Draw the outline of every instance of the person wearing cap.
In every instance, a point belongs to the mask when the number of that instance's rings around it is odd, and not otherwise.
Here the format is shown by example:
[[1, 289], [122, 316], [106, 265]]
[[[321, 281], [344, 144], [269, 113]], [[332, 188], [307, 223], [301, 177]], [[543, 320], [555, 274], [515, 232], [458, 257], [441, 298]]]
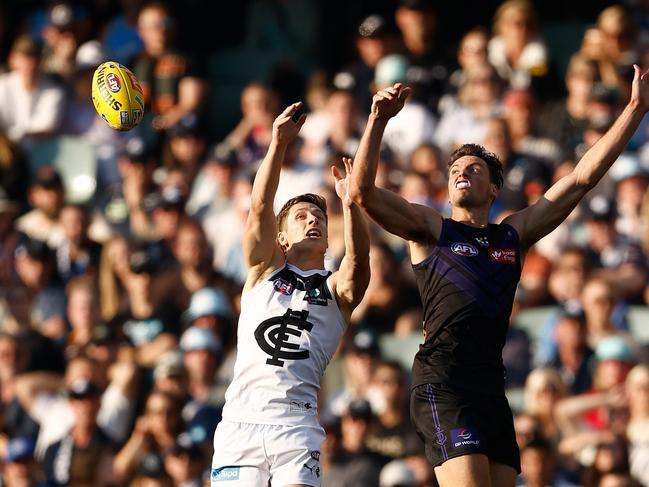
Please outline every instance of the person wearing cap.
[[569, 173], [553, 184], [537, 202], [504, 218], [500, 224], [490, 224], [490, 209], [503, 183], [503, 167], [496, 155], [475, 144], [463, 144], [450, 156], [448, 189], [452, 217], [444, 218], [432, 208], [411, 204], [392, 191], [377, 186], [375, 181], [383, 132], [391, 119], [402, 109], [411, 91], [409, 87], [398, 83], [374, 95], [372, 110], [356, 158], [349, 189], [351, 198], [386, 230], [407, 241], [424, 311], [424, 341], [415, 357], [411, 398], [411, 417], [421, 437], [425, 439], [427, 456], [442, 487], [458, 485], [492, 485], [513, 486], [520, 467], [520, 451], [516, 443], [512, 414], [504, 389], [502, 351], [523, 263], [528, 250], [539, 240], [559, 226], [605, 175], [630, 139], [649, 109], [649, 72], [635, 65], [630, 99], [610, 130], [592, 147]]
[[[425, 104], [413, 99], [404, 105], [403, 109], [388, 127], [385, 133], [385, 144], [396, 157], [401, 167], [406, 167], [413, 152], [423, 144], [434, 142], [433, 137], [437, 127], [437, 119]], [[409, 82], [412, 65], [406, 56], [399, 54], [390, 54], [382, 58], [376, 65], [372, 87], [374, 92], [390, 87], [395, 83], [404, 83]]]
[[205, 287], [192, 294], [189, 306], [182, 316], [185, 325], [198, 328], [204, 329], [211, 332], [214, 336], [219, 338], [222, 344], [228, 347], [232, 338], [232, 329], [233, 312], [230, 300], [225, 292], [218, 288]]
[[16, 222], [16, 228], [30, 237], [39, 240], [45, 241], [53, 248], [58, 247], [65, 238], [63, 229], [59, 219], [64, 200], [65, 192], [60, 174], [53, 166], [42, 166], [37, 171], [28, 190], [28, 200], [33, 209], [20, 217]]
[[194, 442], [189, 433], [185, 432], [178, 436], [174, 445], [165, 453], [164, 462], [166, 472], [171, 477], [174, 487], [203, 487], [202, 477], [204, 462], [202, 451], [199, 445]]
[[438, 9], [434, 0], [400, 0], [394, 14], [394, 20], [401, 34], [403, 47], [403, 53], [407, 58], [413, 77], [409, 82], [413, 84], [414, 89], [413, 96], [427, 107], [434, 112], [437, 110], [438, 99], [443, 90], [446, 80], [449, 75], [449, 59], [443, 45], [438, 37], [440, 19], [438, 15]]
[[646, 193], [649, 188], [649, 166], [643, 159], [632, 153], [627, 152], [621, 155], [611, 169], [611, 178], [615, 186], [615, 190], [618, 215], [616, 226], [620, 234], [626, 238], [636, 242], [641, 242], [643, 233], [647, 224], [646, 217], [643, 213], [643, 207]]
[[591, 368], [594, 353], [587, 341], [586, 319], [583, 309], [579, 306], [564, 305], [560, 311], [553, 333], [556, 341], [556, 349], [553, 356], [547, 365], [558, 371], [571, 394], [580, 394], [591, 388], [592, 382], [592, 372]]
[[19, 436], [10, 439], [5, 446], [5, 452], [2, 459], [3, 460], [1, 480], [4, 487], [48, 487], [43, 481], [43, 473], [41, 467], [34, 457], [34, 443], [32, 439], [28, 437]]
[[[333, 168], [332, 174], [336, 181], [336, 192], [342, 203], [344, 224], [345, 254], [336, 273], [326, 270], [324, 259], [328, 241], [327, 207], [323, 197], [309, 193], [299, 195], [287, 201], [276, 216], [273, 207], [288, 148], [295, 141], [306, 117], [293, 118], [302, 103], [294, 103], [286, 108], [273, 124], [273, 135], [269, 151], [259, 167], [253, 184], [250, 209], [243, 237], [243, 254], [248, 273], [242, 293], [234, 377], [226, 393], [223, 417], [215, 432], [211, 480], [215, 487], [222, 480], [231, 480], [234, 485], [321, 485], [319, 454], [325, 434], [317, 419], [318, 390], [326, 367], [336, 350], [354, 309], [362, 299], [369, 280], [369, 235], [366, 222], [347, 194], [348, 177], [352, 167], [352, 159], [344, 159], [346, 175]], [[261, 445], [266, 445], [268, 455], [259, 456]]]
[[64, 235], [64, 239], [56, 249], [57, 271], [61, 279], [65, 283], [76, 277], [86, 275], [97, 275], [101, 250], [101, 245], [89, 236], [89, 229], [91, 225], [91, 209], [85, 205], [81, 204], [67, 203], [62, 206], [59, 218]]
[[207, 149], [207, 137], [205, 124], [198, 112], [188, 112], [172, 126], [167, 129], [167, 136], [166, 145], [163, 151], [162, 164], [168, 174], [176, 171], [180, 173], [187, 185], [191, 185], [200, 170]]
[[202, 328], [190, 327], [185, 331], [181, 337], [179, 345], [183, 355], [183, 362], [188, 374], [188, 390], [191, 398], [205, 403], [209, 402], [219, 406], [223, 404], [222, 397], [215, 397], [216, 375], [223, 357], [223, 351], [222, 344], [212, 332]]
[[128, 340], [135, 362], [141, 367], [150, 369], [154, 367], [160, 355], [174, 348], [177, 342], [178, 328], [180, 313], [173, 301], [167, 300], [159, 303], [154, 300], [153, 293], [153, 280], [155, 276], [155, 263], [149, 252], [145, 250], [139, 250], [132, 253], [129, 258], [129, 264], [130, 274], [124, 283], [128, 292], [128, 310], [119, 313], [111, 320], [110, 325], [120, 330], [120, 334]]
[[31, 37], [24, 35], [17, 38], [12, 46], [8, 61], [10, 72], [0, 74], [0, 130], [7, 133], [10, 139], [25, 147], [29, 146], [30, 141], [51, 135], [56, 131], [64, 111], [65, 99], [63, 90], [52, 81], [48, 80], [42, 73], [39, 67], [41, 56], [41, 48]]
[[72, 426], [61, 439], [48, 446], [44, 454], [42, 462], [48, 482], [58, 485], [105, 486], [111, 485], [114, 480], [112, 473], [113, 450], [115, 446], [99, 425], [97, 419], [101, 402], [101, 392], [96, 384], [87, 379], [79, 378], [69, 384], [64, 394], [68, 399], [73, 418]]
[[647, 267], [646, 258], [639, 244], [620, 234], [616, 227], [616, 223], [618, 215], [615, 202], [611, 200], [602, 194], [597, 194], [588, 201], [584, 208], [584, 225], [588, 239], [586, 249], [592, 265], [602, 269], [601, 273], [615, 283], [621, 299], [633, 300], [641, 296], [644, 290], [649, 274]]
[[380, 59], [387, 55], [398, 52], [399, 42], [398, 31], [392, 20], [387, 18], [380, 14], [374, 13], [362, 19], [358, 26], [355, 39], [355, 46], [358, 56], [358, 60], [345, 68], [341, 72], [349, 75], [349, 82], [354, 84], [350, 86], [338, 86], [342, 88], [351, 89], [363, 112], [367, 112], [371, 105], [371, 95], [370, 88], [374, 78], [374, 70]]
[[358, 486], [373, 486], [378, 485], [380, 470], [390, 459], [367, 448], [366, 441], [370, 432], [375, 419], [370, 403], [365, 399], [358, 398], [350, 401], [341, 418], [340, 439], [339, 449], [333, 452], [326, 478], [327, 485], [346, 487]]
[[620, 417], [616, 414], [627, 405], [623, 387], [628, 373], [638, 361], [637, 355], [627, 337], [619, 335], [612, 335], [601, 340], [596, 347], [594, 356], [595, 362], [593, 377], [593, 387], [584, 393], [576, 396], [567, 397], [557, 405], [556, 414], [564, 434], [573, 434], [584, 428], [597, 431], [604, 431], [613, 427], [613, 423]]
[[42, 65], [43, 71], [49, 75], [68, 81], [75, 73], [75, 57], [79, 43], [79, 39], [87, 33], [89, 19], [83, 7], [75, 6], [65, 2], [58, 2], [49, 9], [48, 16], [48, 24], [43, 28], [42, 35], [44, 41]]

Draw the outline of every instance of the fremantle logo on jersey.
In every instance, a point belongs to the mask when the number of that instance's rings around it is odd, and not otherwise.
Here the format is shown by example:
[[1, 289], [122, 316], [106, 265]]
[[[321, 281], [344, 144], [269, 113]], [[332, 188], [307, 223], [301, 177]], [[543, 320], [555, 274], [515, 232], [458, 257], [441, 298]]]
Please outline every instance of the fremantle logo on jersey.
[[285, 361], [279, 359], [290, 360], [303, 360], [309, 358], [309, 351], [300, 349], [298, 344], [289, 341], [290, 336], [300, 337], [305, 329], [308, 333], [313, 328], [313, 324], [306, 321], [309, 313], [307, 310], [299, 311], [294, 311], [289, 308], [283, 316], [273, 317], [262, 322], [257, 328], [254, 333], [255, 338], [260, 348], [271, 357], [265, 361], [268, 365], [283, 366]]

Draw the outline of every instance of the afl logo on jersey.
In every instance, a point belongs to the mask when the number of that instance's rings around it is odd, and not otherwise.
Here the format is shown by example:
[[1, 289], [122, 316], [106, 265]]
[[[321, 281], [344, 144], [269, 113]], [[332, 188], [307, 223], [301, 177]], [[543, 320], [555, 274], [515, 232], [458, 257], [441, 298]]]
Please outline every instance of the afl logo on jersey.
[[282, 278], [279, 278], [273, 281], [273, 286], [276, 292], [286, 295], [292, 294], [295, 288], [293, 284]]
[[474, 256], [478, 255], [478, 250], [472, 245], [467, 243], [461, 242], [456, 242], [451, 245], [452, 252], [458, 255], [465, 256]]

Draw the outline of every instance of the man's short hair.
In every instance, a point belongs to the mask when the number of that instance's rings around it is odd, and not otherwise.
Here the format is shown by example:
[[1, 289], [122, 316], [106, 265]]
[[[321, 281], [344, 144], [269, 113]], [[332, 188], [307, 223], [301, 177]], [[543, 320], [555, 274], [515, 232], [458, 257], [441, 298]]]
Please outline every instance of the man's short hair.
[[327, 207], [326, 200], [321, 196], [311, 193], [306, 193], [290, 199], [283, 205], [277, 216], [277, 227], [281, 230], [290, 210], [290, 208], [299, 203], [304, 202], [313, 204], [323, 211], [326, 220], [327, 218]]
[[464, 144], [454, 151], [451, 155], [448, 164], [449, 170], [455, 161], [464, 156], [472, 156], [480, 158], [487, 164], [491, 182], [496, 185], [498, 189], [501, 189], [503, 185], [503, 167], [501, 162], [495, 154], [487, 150], [483, 147], [477, 144]]

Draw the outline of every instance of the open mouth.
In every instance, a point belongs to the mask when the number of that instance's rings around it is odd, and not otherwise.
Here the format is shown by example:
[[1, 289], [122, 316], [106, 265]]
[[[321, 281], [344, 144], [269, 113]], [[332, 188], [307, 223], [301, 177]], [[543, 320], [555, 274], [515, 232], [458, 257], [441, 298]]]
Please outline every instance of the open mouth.
[[466, 189], [470, 187], [471, 185], [469, 181], [467, 180], [459, 180], [461, 181], [457, 181], [455, 186], [456, 186], [457, 189]]
[[310, 229], [306, 234], [307, 237], [310, 238], [319, 238], [321, 237], [321, 233], [319, 230], [315, 229]]

